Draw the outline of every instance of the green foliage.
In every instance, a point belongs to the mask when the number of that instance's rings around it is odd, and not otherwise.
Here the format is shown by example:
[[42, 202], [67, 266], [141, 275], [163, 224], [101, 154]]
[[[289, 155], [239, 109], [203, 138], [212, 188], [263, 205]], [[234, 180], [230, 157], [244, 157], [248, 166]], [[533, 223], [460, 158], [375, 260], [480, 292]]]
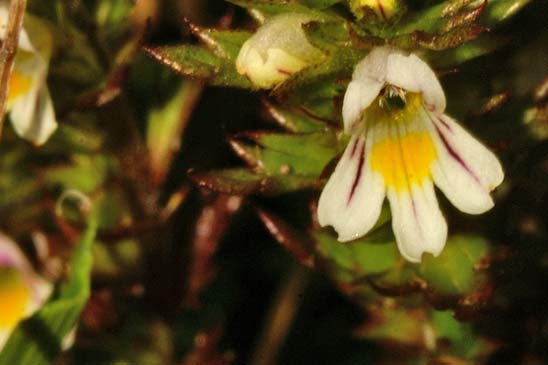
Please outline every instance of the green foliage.
[[487, 243], [481, 237], [465, 235], [450, 237], [442, 253], [436, 258], [430, 255], [426, 255], [420, 264], [409, 264], [399, 254], [396, 243], [387, 226], [389, 216], [386, 210], [384, 214], [370, 234], [349, 243], [340, 244], [331, 234], [324, 232], [315, 233], [315, 249], [320, 257], [329, 264], [331, 273], [337, 281], [354, 285], [371, 285], [380, 292], [393, 294], [411, 291], [423, 291], [435, 303], [447, 296], [461, 298], [472, 295], [486, 283], [485, 271], [489, 252]]
[[227, 169], [205, 173], [190, 172], [190, 176], [198, 185], [220, 193], [244, 195], [258, 193], [272, 196], [284, 193], [319, 187], [319, 183], [315, 177], [311, 176], [287, 174], [270, 175], [262, 173], [255, 173], [243, 168], [236, 168], [232, 169]]
[[424, 258], [419, 268], [419, 273], [429, 284], [431, 288], [443, 294], [461, 295], [470, 292], [477, 287], [479, 281], [482, 277], [479, 271], [482, 261], [488, 258], [488, 245], [486, 241], [480, 237], [468, 236], [453, 236], [448, 242], [446, 247], [439, 257], [428, 256]]
[[[301, 175], [319, 177], [328, 162], [335, 157], [338, 151], [337, 140], [333, 133], [319, 132], [321, 133], [299, 134], [249, 133], [235, 137], [231, 141], [232, 147], [242, 158], [258, 171], [273, 175], [279, 174], [292, 175]], [[249, 140], [253, 145], [246, 144], [245, 140]]]
[[233, 59], [229, 55], [219, 56], [212, 51], [197, 46], [182, 45], [180, 46], [172, 46], [166, 47], [148, 48], [147, 51], [152, 57], [170, 67], [183, 75], [194, 78], [207, 80], [213, 85], [218, 85], [248, 88], [252, 87], [251, 83], [244, 77], [236, 72]]
[[319, 255], [329, 261], [337, 272], [337, 276], [341, 279], [347, 279], [356, 280], [376, 274], [383, 273], [394, 267], [400, 258], [396, 245], [392, 242], [376, 242], [368, 238], [359, 240], [348, 244], [342, 244], [326, 233], [318, 233], [316, 236], [316, 249]]
[[66, 283], [60, 287], [59, 292], [38, 311], [31, 317], [20, 323], [11, 335], [7, 343], [0, 353], [0, 364], [5, 365], [17, 363], [24, 365], [52, 363], [61, 350], [66, 338], [77, 325], [80, 314], [90, 295], [90, 275], [92, 264], [92, 257], [91, 252], [97, 229], [96, 217], [91, 216], [88, 226], [73, 254], [71, 261], [71, 271]]
[[[356, 1], [328, 0], [252, 0], [159, 2], [121, 0], [43, 1], [29, 0], [28, 11], [49, 21], [56, 42], [47, 81], [60, 127], [46, 145], [37, 148], [18, 139], [8, 121], [4, 127], [0, 148], [0, 213], [3, 231], [18, 239], [36, 269], [59, 281], [55, 295], [37, 312], [18, 326], [0, 356], [0, 365], [131, 363], [223, 364], [256, 363], [259, 358], [271, 363], [404, 364], [485, 364], [506, 357], [545, 364], [548, 340], [542, 324], [546, 322], [546, 241], [548, 88], [545, 73], [547, 34], [540, 14], [546, 1], [510, 0], [399, 1], [397, 12], [386, 21]], [[466, 218], [455, 210], [443, 209], [451, 228], [447, 243], [438, 258], [426, 253], [419, 264], [408, 263], [398, 252], [387, 203], [376, 226], [365, 237], [341, 244], [330, 228], [320, 228], [316, 216], [318, 196], [349, 140], [342, 130], [341, 105], [356, 63], [378, 45], [397, 46], [426, 59], [439, 76], [447, 96], [448, 110], [502, 159], [508, 181], [495, 192], [496, 208], [488, 215]], [[235, 63], [243, 43], [270, 17], [286, 13], [310, 14], [312, 20], [302, 26], [307, 39], [324, 56], [261, 94], [248, 78], [237, 72]], [[59, 197], [74, 189], [87, 195], [95, 210], [80, 241], [81, 221], [72, 215], [58, 216]], [[62, 351], [67, 334], [78, 326], [78, 338], [72, 350]], [[281, 345], [264, 351], [263, 344], [273, 344], [271, 333]], [[327, 349], [335, 355], [324, 358]]]

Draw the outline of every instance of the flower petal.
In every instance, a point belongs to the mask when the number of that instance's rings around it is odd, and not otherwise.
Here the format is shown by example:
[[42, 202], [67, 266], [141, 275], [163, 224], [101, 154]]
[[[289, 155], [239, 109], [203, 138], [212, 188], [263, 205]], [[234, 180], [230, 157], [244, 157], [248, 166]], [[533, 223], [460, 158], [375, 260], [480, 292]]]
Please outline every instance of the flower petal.
[[423, 61], [415, 55], [411, 54], [407, 56], [397, 52], [393, 52], [388, 57], [386, 69], [386, 79], [387, 83], [397, 86], [408, 91], [421, 93], [426, 106], [429, 110], [441, 113], [445, 110], [446, 104], [445, 96], [442, 88], [436, 76], [430, 67]]
[[[10, 5], [8, 1], [0, 1], [0, 37], [2, 40], [4, 36], [7, 29], [9, 14], [9, 5]], [[33, 47], [26, 30], [24, 25], [19, 35], [19, 42], [18, 47], [21, 49], [32, 52], [34, 51], [34, 47]], [[25, 19], [29, 15], [25, 14]]]
[[351, 133], [357, 123], [360, 122], [361, 114], [379, 94], [385, 83], [386, 67], [388, 57], [394, 50], [387, 47], [376, 47], [367, 56], [356, 65], [353, 73], [352, 80], [349, 84], [344, 97], [343, 106], [343, 119], [346, 133]]
[[38, 276], [17, 244], [9, 237], [1, 233], [0, 234], [0, 267], [11, 267], [22, 273], [28, 286], [30, 287], [32, 296], [32, 303], [30, 303], [29, 309], [30, 313], [40, 307], [50, 294], [52, 289], [52, 284]]
[[441, 252], [445, 244], [447, 237], [447, 224], [440, 210], [435, 194], [433, 185], [430, 180], [426, 180], [420, 185], [416, 184], [412, 184], [409, 190], [397, 191], [394, 189], [389, 189], [387, 193], [392, 213], [392, 226], [400, 252], [408, 261], [420, 263], [423, 253], [428, 252], [436, 256]]
[[356, 65], [352, 76], [352, 80], [361, 81], [365, 79], [370, 79], [384, 83], [386, 79], [388, 58], [393, 54], [401, 53], [398, 50], [390, 47], [376, 47], [369, 52], [369, 54]]
[[41, 18], [33, 16], [26, 12], [21, 35], [20, 33], [19, 48], [31, 52], [39, 54], [43, 58], [45, 62], [49, 63], [51, 56], [54, 41], [53, 36], [53, 31], [49, 22]]
[[1, 351], [8, 339], [12, 331], [11, 329], [9, 330], [0, 328], [0, 353]]
[[31, 315], [44, 304], [51, 293], [53, 287], [51, 283], [43, 279], [35, 273], [32, 267], [16, 243], [10, 238], [0, 233], [0, 273], [3, 277], [0, 281], [0, 351], [11, 334], [13, 329], [19, 321]]
[[0, 267], [14, 267], [22, 271], [30, 269], [29, 263], [28, 262], [18, 246], [13, 240], [4, 234], [0, 233]]
[[13, 101], [10, 116], [13, 126], [18, 135], [37, 145], [44, 144], [57, 128], [57, 122], [55, 116], [52, 101], [46, 84], [42, 85], [34, 85], [31, 91]]
[[344, 129], [346, 133], [351, 134], [358, 124], [359, 125], [362, 113], [379, 94], [385, 83], [369, 78], [358, 81], [353, 81], [349, 83], [344, 98], [342, 110], [344, 125]]
[[471, 214], [480, 214], [492, 208], [494, 204], [489, 192], [503, 182], [504, 174], [501, 165], [496, 156], [467, 132], [457, 123], [447, 115], [437, 116], [431, 115], [434, 130], [438, 154], [438, 161], [432, 166], [432, 173], [435, 183], [451, 202], [456, 207], [463, 212]]
[[385, 194], [384, 182], [379, 174], [373, 172], [370, 167], [369, 145], [372, 138], [363, 134], [353, 136], [335, 170], [322, 192], [318, 206], [318, 218], [321, 226], [332, 225], [339, 235], [339, 241], [347, 241], [355, 239], [367, 233], [376, 223], [380, 214]]

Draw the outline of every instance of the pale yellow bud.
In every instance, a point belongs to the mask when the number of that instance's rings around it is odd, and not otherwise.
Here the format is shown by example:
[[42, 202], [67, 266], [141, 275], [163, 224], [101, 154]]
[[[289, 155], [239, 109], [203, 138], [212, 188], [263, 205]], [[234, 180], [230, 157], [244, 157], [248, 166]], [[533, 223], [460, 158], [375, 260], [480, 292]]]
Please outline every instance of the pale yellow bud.
[[292, 75], [306, 67], [319, 62], [323, 59], [323, 53], [311, 45], [301, 25], [314, 20], [312, 16], [303, 14], [289, 13], [275, 16], [267, 20], [264, 25], [259, 28], [256, 33], [243, 44], [236, 61], [236, 68], [239, 73], [246, 76], [259, 88], [270, 88], [284, 81]]
[[398, 8], [398, 0], [352, 0], [351, 5], [352, 9], [356, 10], [360, 8], [367, 7], [373, 10], [378, 17], [384, 20], [387, 20], [393, 16], [396, 12]]

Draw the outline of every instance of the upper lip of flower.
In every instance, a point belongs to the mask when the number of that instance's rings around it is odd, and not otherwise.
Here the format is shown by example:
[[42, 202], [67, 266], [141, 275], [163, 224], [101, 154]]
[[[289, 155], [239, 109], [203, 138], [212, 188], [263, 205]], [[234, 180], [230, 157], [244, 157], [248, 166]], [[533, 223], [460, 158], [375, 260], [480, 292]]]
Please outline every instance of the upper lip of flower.
[[343, 103], [343, 117], [345, 132], [351, 133], [356, 124], [361, 122], [362, 113], [373, 101], [387, 84], [392, 85], [408, 92], [413, 92], [422, 94], [424, 102], [428, 109], [439, 113], [444, 112], [446, 105], [446, 99], [442, 88], [436, 76], [429, 66], [414, 54], [405, 55], [402, 51], [389, 47], [379, 47], [372, 50], [366, 58], [356, 65], [351, 81], [348, 86]]
[[[11, 86], [15, 92], [10, 92], [8, 99], [8, 107], [12, 124], [17, 134], [37, 145], [45, 143], [57, 127], [57, 123], [52, 102], [47, 85], [47, 76], [53, 43], [53, 38], [45, 22], [29, 14], [26, 14], [18, 45], [19, 51], [16, 57], [12, 77], [10, 81]], [[8, 17], [8, 6], [7, 2], [0, 2], [0, 28], [5, 27]]]
[[[338, 233], [341, 241], [351, 240], [364, 235], [373, 227], [379, 216], [384, 197], [388, 198], [392, 212], [392, 225], [400, 251], [407, 260], [418, 263], [425, 251], [438, 256], [447, 239], [447, 225], [438, 205], [434, 190], [434, 183], [459, 210], [471, 214], [480, 214], [494, 206], [489, 192], [503, 181], [502, 167], [495, 156], [444, 113], [446, 101], [444, 93], [433, 71], [414, 54], [407, 55], [393, 48], [383, 47], [372, 50], [368, 56], [357, 65], [344, 98], [343, 115], [345, 131], [353, 136], [322, 193], [318, 206], [318, 216], [321, 226], [332, 225]], [[388, 98], [395, 95], [405, 100], [405, 105], [390, 107]]]

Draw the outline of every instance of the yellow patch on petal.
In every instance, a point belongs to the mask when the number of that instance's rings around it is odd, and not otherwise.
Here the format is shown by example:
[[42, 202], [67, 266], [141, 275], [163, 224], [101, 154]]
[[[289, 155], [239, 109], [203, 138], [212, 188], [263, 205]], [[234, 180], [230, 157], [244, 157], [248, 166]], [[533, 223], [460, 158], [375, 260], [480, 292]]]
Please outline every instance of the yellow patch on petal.
[[32, 78], [22, 74], [15, 69], [12, 73], [9, 83], [8, 102], [12, 101], [18, 97], [28, 92], [32, 84]]
[[[392, 133], [380, 140], [375, 141], [371, 151], [371, 168], [382, 175], [387, 186], [399, 191], [407, 189], [413, 184], [421, 185], [424, 180], [431, 178], [431, 166], [437, 157], [435, 145], [429, 132], [413, 124], [417, 118], [418, 108], [422, 107], [422, 99], [419, 94], [410, 93], [406, 94], [406, 103], [403, 108], [390, 110], [381, 107], [378, 99], [368, 108], [366, 116], [367, 123], [371, 123], [374, 128], [383, 128], [397, 130], [404, 134]], [[378, 125], [385, 124], [385, 126]]]
[[387, 138], [375, 144], [372, 150], [371, 165], [373, 170], [380, 173], [383, 177], [386, 185], [394, 188], [398, 191], [406, 189], [413, 184], [420, 184], [426, 179], [430, 178], [430, 168], [437, 155], [434, 144], [428, 132], [413, 132], [399, 138]]
[[27, 306], [31, 297], [29, 289], [25, 284], [24, 280], [20, 272], [11, 268], [0, 268], [0, 328], [4, 329], [8, 329], [13, 327], [24, 317]]

